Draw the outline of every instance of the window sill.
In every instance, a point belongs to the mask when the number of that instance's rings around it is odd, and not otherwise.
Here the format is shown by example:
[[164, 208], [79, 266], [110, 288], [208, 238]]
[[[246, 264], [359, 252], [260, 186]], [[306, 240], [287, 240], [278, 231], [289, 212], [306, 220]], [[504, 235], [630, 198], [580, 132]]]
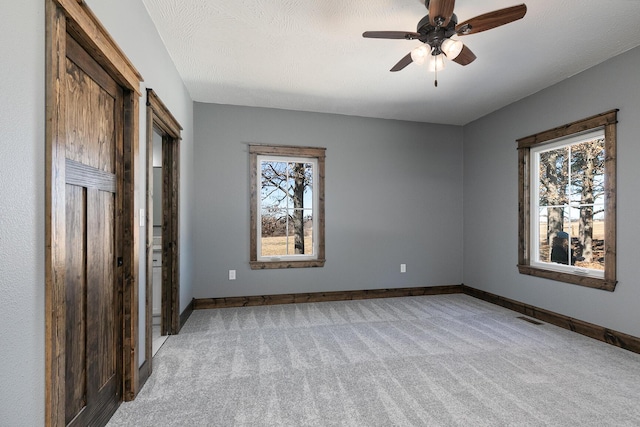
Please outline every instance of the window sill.
[[617, 281], [610, 281], [603, 278], [599, 278], [550, 270], [534, 267], [527, 265], [518, 265], [519, 273], [559, 281], [578, 285], [593, 288], [614, 292]]
[[273, 269], [301, 268], [324, 267], [325, 260], [323, 259], [321, 260], [315, 260], [293, 261], [250, 261], [250, 267], [252, 270]]

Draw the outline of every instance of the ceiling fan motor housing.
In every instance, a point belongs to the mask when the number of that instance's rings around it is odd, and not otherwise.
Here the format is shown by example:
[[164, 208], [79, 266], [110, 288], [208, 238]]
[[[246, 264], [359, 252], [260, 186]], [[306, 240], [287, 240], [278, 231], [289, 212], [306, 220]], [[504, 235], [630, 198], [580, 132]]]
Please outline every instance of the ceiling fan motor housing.
[[440, 50], [441, 43], [446, 39], [458, 33], [454, 30], [458, 22], [457, 17], [454, 13], [450, 19], [449, 24], [445, 27], [431, 25], [429, 21], [429, 15], [427, 15], [420, 20], [417, 26], [417, 31], [421, 36], [417, 38], [422, 42], [428, 44], [433, 48]]

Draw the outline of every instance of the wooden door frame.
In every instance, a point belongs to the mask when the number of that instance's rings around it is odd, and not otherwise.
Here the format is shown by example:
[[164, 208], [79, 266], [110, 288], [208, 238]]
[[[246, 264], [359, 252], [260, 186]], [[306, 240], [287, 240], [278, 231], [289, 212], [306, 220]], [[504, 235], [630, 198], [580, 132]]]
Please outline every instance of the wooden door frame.
[[123, 130], [123, 140], [121, 213], [122, 223], [123, 261], [122, 310], [123, 352], [121, 356], [123, 365], [122, 394], [124, 400], [133, 400], [138, 390], [138, 245], [139, 225], [136, 219], [135, 188], [135, 174], [138, 168], [139, 104], [141, 76], [88, 7], [82, 0], [45, 0], [46, 52], [46, 71], [45, 188], [45, 425], [50, 426], [65, 426], [65, 324], [66, 309], [65, 292], [65, 267], [66, 259], [65, 236], [65, 132], [64, 99], [66, 76], [66, 39], [68, 33], [92, 56], [123, 89]]
[[162, 333], [172, 335], [178, 333], [180, 328], [179, 271], [179, 158], [182, 127], [153, 90], [148, 87], [147, 92], [146, 141], [146, 166], [147, 170], [146, 201], [146, 261], [145, 361], [141, 367], [140, 380], [142, 385], [152, 372], [152, 345], [153, 247], [153, 138], [154, 128], [162, 137], [162, 160], [163, 164], [162, 197], [162, 304], [161, 315]]

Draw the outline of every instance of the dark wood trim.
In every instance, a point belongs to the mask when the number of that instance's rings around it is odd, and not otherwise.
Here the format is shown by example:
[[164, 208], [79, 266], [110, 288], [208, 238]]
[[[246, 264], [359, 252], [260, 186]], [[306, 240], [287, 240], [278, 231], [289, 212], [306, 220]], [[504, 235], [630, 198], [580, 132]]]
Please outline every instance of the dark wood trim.
[[518, 265], [528, 265], [530, 260], [529, 248], [530, 236], [530, 198], [529, 194], [530, 188], [530, 156], [528, 150], [518, 150], [518, 172], [519, 174], [518, 189]]
[[252, 270], [271, 269], [298, 268], [304, 268], [323, 267], [325, 263], [325, 259], [318, 259], [316, 260], [292, 261], [250, 261], [250, 267]]
[[462, 285], [463, 293], [488, 302], [498, 305], [525, 315], [572, 331], [627, 350], [640, 354], [640, 338], [593, 324], [540, 308], [484, 291], [473, 288], [466, 285]]
[[153, 124], [161, 129], [161, 133], [168, 134], [174, 138], [182, 139], [180, 131], [184, 129], [183, 128], [158, 96], [153, 89], [147, 88], [146, 92], [147, 94], [147, 106], [152, 108], [154, 122]]
[[182, 328], [191, 315], [194, 309], [195, 299], [192, 299], [192, 300], [183, 311], [180, 315], [180, 329], [183, 329]]
[[123, 187], [123, 247], [124, 262], [123, 266], [125, 274], [123, 297], [124, 332], [123, 337], [124, 365], [123, 373], [124, 387], [123, 397], [125, 401], [133, 400], [139, 390], [138, 383], [139, 353], [138, 349], [139, 303], [138, 305], [139, 291], [138, 271], [139, 265], [139, 223], [135, 201], [136, 187], [136, 174], [139, 167], [139, 155], [138, 142], [139, 132], [138, 95], [129, 90], [125, 95], [124, 110], [124, 128]]
[[597, 128], [615, 124], [617, 123], [617, 115], [618, 109], [615, 109], [583, 119], [545, 131], [534, 134], [523, 138], [517, 139], [518, 144], [518, 148], [529, 148], [532, 146], [560, 138]]
[[317, 155], [318, 169], [318, 184], [317, 182], [318, 200], [317, 212], [318, 218], [318, 260], [323, 266], [326, 260], [325, 243], [325, 170], [326, 154], [325, 149], [322, 149], [322, 155]]
[[[616, 270], [617, 260], [616, 239], [617, 227], [616, 223], [617, 187], [616, 181], [617, 133], [616, 129], [618, 108], [609, 111], [526, 137], [517, 140], [518, 146], [518, 262], [517, 266], [520, 273], [557, 281], [614, 292], [617, 282]], [[603, 278], [587, 276], [566, 271], [559, 271], [531, 265], [533, 256], [531, 252], [531, 208], [532, 202], [530, 192], [533, 177], [530, 171], [531, 165], [531, 148], [537, 145], [543, 145], [556, 139], [578, 134], [603, 127], [605, 140], [605, 210], [606, 214], [605, 227], [605, 261]]]
[[[325, 169], [326, 149], [322, 147], [310, 147], [275, 145], [259, 144], [249, 144], [250, 192], [250, 248], [249, 265], [252, 270], [294, 268], [302, 268], [323, 267], [326, 261], [325, 244]], [[267, 261], [258, 261], [258, 207], [259, 181], [257, 170], [257, 155], [268, 155], [312, 158], [317, 160], [318, 177], [317, 188], [318, 202], [314, 209], [314, 214], [317, 218], [318, 238], [318, 249], [317, 258], [305, 260]]]
[[249, 149], [250, 153], [249, 158], [250, 191], [250, 248], [249, 261], [251, 269], [257, 269], [251, 264], [257, 262], [258, 242], [257, 229], [258, 210], [257, 203], [258, 182], [257, 171], [257, 154], [251, 153], [252, 146], [250, 144]]
[[162, 257], [163, 292], [162, 307], [163, 318], [162, 327], [163, 335], [178, 334], [180, 327], [180, 302], [179, 298], [180, 278], [179, 194], [180, 170], [180, 139], [164, 133], [163, 140], [163, 217]]
[[67, 19], [68, 30], [84, 49], [88, 51], [112, 77], [122, 86], [140, 95], [139, 86], [143, 80], [140, 74], [87, 5], [76, 0], [52, 0], [59, 5], [64, 12]]
[[143, 363], [149, 376], [152, 371], [153, 316], [153, 190], [153, 133], [153, 110], [147, 101], [146, 116], [146, 158], [145, 162], [146, 172], [146, 217], [145, 222], [146, 230], [145, 259], [145, 274], [146, 279], [145, 296], [145, 359]]
[[66, 54], [66, 22], [64, 12], [51, 0], [45, 2], [46, 16], [45, 20], [46, 48], [46, 112], [45, 147], [45, 224], [45, 426], [65, 426], [65, 329], [66, 314], [65, 293], [66, 231], [65, 210], [65, 146], [61, 141], [65, 123], [64, 106], [65, 91], [59, 85], [66, 80], [65, 58]]
[[259, 155], [272, 155], [294, 157], [308, 157], [312, 158], [319, 157], [324, 157], [326, 149], [321, 147], [299, 146], [264, 144], [257, 144], [253, 143], [249, 145], [249, 153]]
[[517, 265], [518, 269], [520, 273], [537, 277], [570, 283], [578, 285], [612, 292], [615, 290], [616, 282], [612, 282], [605, 279], [587, 276], [581, 276], [576, 274], [568, 273], [533, 267], [528, 265]]
[[236, 297], [193, 299], [193, 310], [204, 309], [270, 305], [304, 303], [355, 300], [415, 296], [450, 294], [462, 293], [463, 288], [462, 285], [446, 285], [442, 286], [399, 288], [322, 292], [267, 295]]
[[[616, 122], [607, 124], [604, 129], [605, 133], [605, 213], [606, 217], [605, 238], [605, 282], [607, 282], [613, 291], [617, 283], [617, 194], [617, 130]], [[611, 113], [613, 119], [617, 119], [617, 110]]]

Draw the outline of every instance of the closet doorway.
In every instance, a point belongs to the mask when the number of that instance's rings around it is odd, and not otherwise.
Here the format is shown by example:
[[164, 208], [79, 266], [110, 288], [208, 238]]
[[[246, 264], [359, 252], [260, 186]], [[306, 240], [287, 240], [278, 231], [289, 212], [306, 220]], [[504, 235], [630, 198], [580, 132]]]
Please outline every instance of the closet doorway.
[[150, 187], [153, 203], [151, 214], [152, 220], [152, 275], [148, 277], [151, 282], [151, 289], [152, 295], [151, 299], [152, 323], [152, 351], [151, 355], [154, 356], [165, 341], [168, 336], [167, 325], [163, 328], [162, 303], [163, 295], [162, 252], [162, 245], [163, 215], [164, 211], [163, 206], [163, 168], [162, 155], [163, 137], [155, 127], [152, 133], [152, 172], [153, 180]]
[[147, 172], [146, 259], [146, 294], [145, 363], [141, 369], [141, 381], [146, 380], [151, 373], [153, 356], [168, 336], [178, 333], [180, 328], [179, 311], [179, 172], [180, 132], [182, 128], [152, 89], [147, 89], [147, 145], [146, 168]]

